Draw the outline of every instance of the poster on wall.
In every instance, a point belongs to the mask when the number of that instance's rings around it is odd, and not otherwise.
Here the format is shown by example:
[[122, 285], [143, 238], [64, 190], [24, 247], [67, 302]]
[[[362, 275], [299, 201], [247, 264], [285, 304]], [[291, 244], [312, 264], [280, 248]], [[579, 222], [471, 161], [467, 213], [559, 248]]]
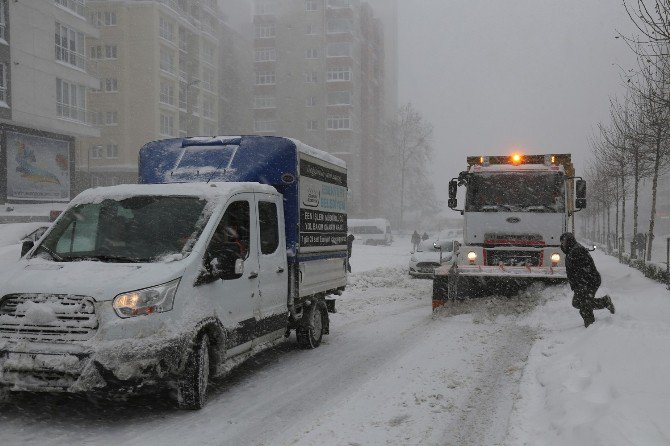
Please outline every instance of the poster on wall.
[[71, 187], [70, 164], [70, 143], [66, 141], [22, 133], [7, 131], [5, 140], [7, 152], [7, 199], [12, 200], [51, 201], [69, 201]]

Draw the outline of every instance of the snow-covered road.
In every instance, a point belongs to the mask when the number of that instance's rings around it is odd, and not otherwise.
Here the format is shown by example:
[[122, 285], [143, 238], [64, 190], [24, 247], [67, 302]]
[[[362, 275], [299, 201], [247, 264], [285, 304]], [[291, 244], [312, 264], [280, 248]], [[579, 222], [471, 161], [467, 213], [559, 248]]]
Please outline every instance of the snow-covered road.
[[[480, 299], [453, 305], [434, 315], [430, 308], [431, 285], [429, 280], [411, 279], [406, 273], [409, 243], [400, 239], [390, 247], [354, 246], [353, 269], [347, 291], [338, 301], [338, 313], [332, 316], [331, 333], [317, 350], [299, 350], [291, 340], [252, 359], [212, 387], [208, 407], [198, 412], [177, 411], [164, 397], [140, 398], [116, 402], [68, 396], [17, 395], [0, 406], [0, 444], [181, 445], [483, 445], [498, 444], [517, 445], [670, 444], [670, 419], [663, 408], [670, 395], [666, 378], [670, 355], [670, 294], [663, 288], [602, 254], [595, 259], [605, 276], [604, 292], [611, 292], [619, 309], [616, 316], [599, 311], [596, 325], [584, 330], [566, 287], [533, 288], [514, 298]], [[619, 436], [608, 435], [612, 428]]]

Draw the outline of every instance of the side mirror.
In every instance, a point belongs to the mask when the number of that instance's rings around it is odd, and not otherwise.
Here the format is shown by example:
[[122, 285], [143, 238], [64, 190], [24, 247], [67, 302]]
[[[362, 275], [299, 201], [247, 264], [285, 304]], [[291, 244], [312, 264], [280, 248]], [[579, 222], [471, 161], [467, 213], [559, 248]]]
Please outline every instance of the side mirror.
[[448, 190], [449, 194], [448, 205], [449, 208], [453, 209], [457, 207], [457, 200], [456, 195], [457, 197], [458, 184], [457, 180], [454, 179], [449, 182]]
[[579, 178], [576, 182], [576, 200], [575, 205], [576, 209], [586, 209], [586, 192], [587, 190], [586, 185], [586, 181]]
[[23, 257], [34, 247], [35, 243], [33, 240], [24, 240], [22, 244], [21, 253], [20, 257]]

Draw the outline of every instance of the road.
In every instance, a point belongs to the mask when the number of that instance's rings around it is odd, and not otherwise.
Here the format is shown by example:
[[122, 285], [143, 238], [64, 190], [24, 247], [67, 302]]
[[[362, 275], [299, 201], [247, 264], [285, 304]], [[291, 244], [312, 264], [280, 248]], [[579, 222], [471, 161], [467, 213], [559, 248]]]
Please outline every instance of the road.
[[543, 290], [533, 289], [519, 297], [483, 299], [452, 306], [434, 315], [430, 306], [431, 281], [411, 278], [404, 271], [409, 255], [402, 240], [389, 247], [354, 247], [353, 270], [347, 290], [338, 302], [338, 313], [332, 316], [331, 333], [317, 350], [298, 350], [293, 339], [259, 355], [213, 385], [208, 406], [199, 412], [177, 411], [165, 394], [117, 401], [62, 395], [14, 395], [0, 407], [0, 444], [196, 445], [364, 445], [377, 444], [412, 445], [473, 445], [502, 443], [507, 431], [507, 424], [526, 359], [536, 336], [535, 329], [518, 322], [543, 298]]

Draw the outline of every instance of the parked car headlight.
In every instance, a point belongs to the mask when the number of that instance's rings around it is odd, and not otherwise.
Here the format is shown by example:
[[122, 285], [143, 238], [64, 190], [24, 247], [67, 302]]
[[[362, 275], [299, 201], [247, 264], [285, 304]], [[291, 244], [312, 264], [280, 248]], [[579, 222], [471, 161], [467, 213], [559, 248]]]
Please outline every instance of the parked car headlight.
[[135, 316], [144, 315], [172, 310], [174, 302], [174, 297], [181, 279], [176, 279], [169, 282], [151, 287], [119, 294], [113, 299], [113, 307], [119, 317], [126, 318]]

